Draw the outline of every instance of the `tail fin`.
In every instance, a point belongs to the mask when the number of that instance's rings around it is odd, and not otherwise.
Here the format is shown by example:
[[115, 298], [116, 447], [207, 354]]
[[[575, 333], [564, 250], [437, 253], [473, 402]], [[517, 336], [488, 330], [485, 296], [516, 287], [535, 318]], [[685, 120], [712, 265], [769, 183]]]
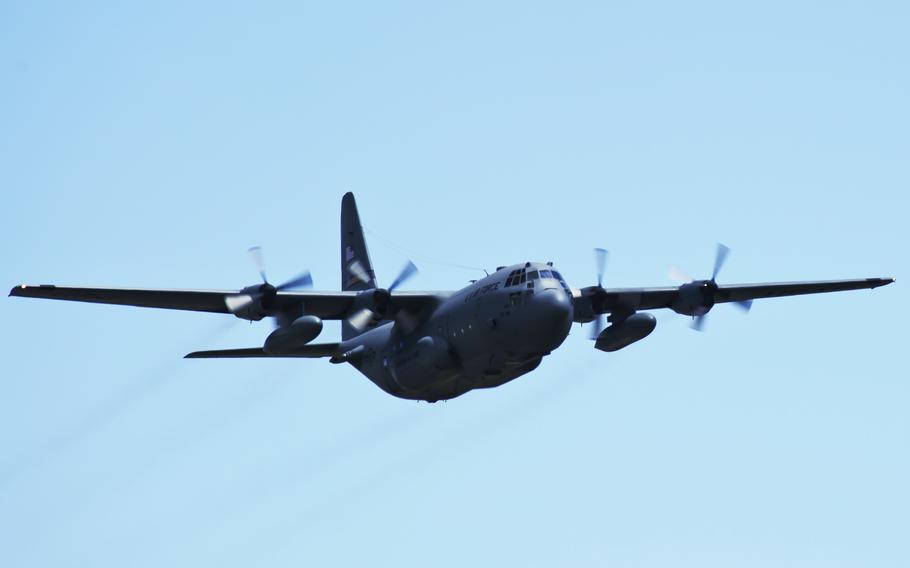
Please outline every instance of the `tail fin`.
[[[376, 288], [375, 275], [367, 249], [353, 193], [349, 192], [343, 196], [341, 215], [341, 289], [345, 291], [358, 291]], [[343, 319], [342, 324], [342, 338], [346, 340], [359, 334], [357, 330]]]

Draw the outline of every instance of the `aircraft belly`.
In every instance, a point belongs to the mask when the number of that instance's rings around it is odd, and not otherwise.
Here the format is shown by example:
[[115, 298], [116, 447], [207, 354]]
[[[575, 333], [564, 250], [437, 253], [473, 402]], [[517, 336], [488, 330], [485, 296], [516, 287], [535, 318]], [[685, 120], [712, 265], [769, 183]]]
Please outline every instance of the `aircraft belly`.
[[430, 320], [406, 336], [401, 336], [390, 324], [358, 337], [368, 348], [364, 360], [354, 365], [383, 390], [399, 398], [433, 401], [455, 398], [471, 390], [498, 386], [536, 369], [546, 351], [528, 341], [529, 330], [535, 330], [534, 322], [507, 304], [508, 298], [497, 294], [490, 295], [470, 302], [456, 296], [444, 303]]

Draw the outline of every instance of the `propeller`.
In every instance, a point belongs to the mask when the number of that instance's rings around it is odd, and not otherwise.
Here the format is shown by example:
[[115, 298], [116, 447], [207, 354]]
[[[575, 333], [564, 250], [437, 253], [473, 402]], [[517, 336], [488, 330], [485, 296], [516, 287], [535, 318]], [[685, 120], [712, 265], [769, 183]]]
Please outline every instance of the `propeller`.
[[674, 281], [681, 283], [688, 283], [694, 281], [694, 280], [689, 274], [677, 267], [673, 266], [669, 270], [669, 278]]
[[[274, 288], [279, 291], [301, 287], [308, 288], [312, 286], [313, 280], [309, 270], [303, 272], [294, 278], [283, 283]], [[260, 274], [264, 284], [269, 284], [264, 267], [264, 260], [261, 246], [254, 246], [249, 249], [249, 253]]]
[[[595, 259], [595, 263], [597, 275], [597, 289], [603, 291], [602, 283], [608, 257], [608, 250], [601, 248], [594, 248]], [[604, 328], [604, 314], [598, 314], [594, 320], [589, 339], [596, 340]]]
[[[377, 314], [384, 314], [391, 294], [395, 290], [419, 272], [417, 266], [409, 259], [387, 289], [376, 289], [373, 296], [374, 304], [370, 307], [365, 307], [353, 313], [347, 320], [350, 325], [360, 332], [367, 327], [371, 321], [377, 318]], [[357, 278], [364, 282], [370, 281], [366, 270], [358, 260], [349, 265], [349, 271]]]
[[389, 292], [393, 291], [416, 274], [418, 270], [415, 264], [410, 260], [408, 260], [392, 283], [388, 288]]
[[714, 283], [720, 270], [723, 266], [730, 251], [730, 248], [718, 242], [717, 247], [715, 261], [711, 279]]
[[[671, 267], [669, 271], [670, 278], [683, 284], [680, 288], [681, 293], [690, 290], [696, 292], [702, 301], [702, 305], [687, 305], [680, 309], [689, 310], [696, 307], [700, 313], [688, 313], [684, 311], [679, 312], [694, 316], [690, 327], [697, 331], [703, 331], [707, 314], [714, 305], [714, 296], [718, 288], [716, 280], [730, 253], [730, 248], [718, 242], [715, 257], [711, 280], [696, 281], [684, 271], [676, 267]], [[747, 313], [751, 308], [752, 300], [733, 303]]]
[[268, 283], [264, 267], [264, 258], [261, 246], [255, 246], [248, 249], [248, 253], [249, 253], [252, 261], [256, 267], [264, 283]]
[[305, 271], [293, 278], [277, 286], [270, 284], [265, 273], [263, 252], [261, 246], [255, 246], [248, 250], [249, 254], [261, 277], [263, 284], [257, 287], [251, 287], [244, 289], [244, 293], [227, 296], [225, 302], [228, 309], [231, 313], [236, 313], [244, 310], [256, 302], [261, 304], [263, 300], [272, 298], [280, 291], [299, 288], [310, 288], [314, 284], [310, 271]]
[[360, 260], [356, 260], [348, 266], [349, 272], [362, 283], [366, 283], [370, 281], [370, 277], [367, 271], [363, 265]]
[[596, 248], [594, 249], [597, 274], [597, 284], [599, 288], [602, 288], [602, 282], [608, 256], [608, 250], [601, 248]]

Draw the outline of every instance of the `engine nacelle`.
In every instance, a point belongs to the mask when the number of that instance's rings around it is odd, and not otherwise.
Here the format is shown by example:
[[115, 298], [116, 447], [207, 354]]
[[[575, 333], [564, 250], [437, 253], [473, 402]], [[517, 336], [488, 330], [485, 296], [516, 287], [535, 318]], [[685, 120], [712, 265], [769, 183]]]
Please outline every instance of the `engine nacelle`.
[[239, 293], [227, 296], [225, 302], [229, 311], [238, 318], [253, 321], [258, 321], [271, 314], [271, 309], [277, 292], [275, 288], [268, 283], [244, 287]]
[[595, 345], [597, 349], [608, 352], [616, 351], [644, 338], [656, 328], [656, 318], [649, 313], [634, 313], [621, 322], [612, 325], [601, 332], [598, 336]]
[[310, 315], [306, 315], [298, 318], [288, 326], [277, 329], [269, 335], [264, 344], [264, 350], [269, 354], [289, 353], [305, 345], [317, 337], [322, 331], [323, 323], [320, 318]]
[[680, 286], [678, 295], [671, 307], [676, 313], [689, 316], [700, 316], [705, 314], [715, 305], [715, 296], [717, 289], [717, 284], [709, 280], [697, 281]]

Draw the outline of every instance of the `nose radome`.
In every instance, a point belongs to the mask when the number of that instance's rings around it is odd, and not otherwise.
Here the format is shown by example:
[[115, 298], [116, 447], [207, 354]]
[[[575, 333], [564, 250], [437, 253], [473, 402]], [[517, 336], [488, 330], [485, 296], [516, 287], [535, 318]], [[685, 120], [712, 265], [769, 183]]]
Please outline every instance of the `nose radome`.
[[535, 315], [547, 335], [560, 344], [567, 334], [572, 322], [572, 304], [567, 294], [562, 290], [549, 289], [535, 295], [533, 302]]

